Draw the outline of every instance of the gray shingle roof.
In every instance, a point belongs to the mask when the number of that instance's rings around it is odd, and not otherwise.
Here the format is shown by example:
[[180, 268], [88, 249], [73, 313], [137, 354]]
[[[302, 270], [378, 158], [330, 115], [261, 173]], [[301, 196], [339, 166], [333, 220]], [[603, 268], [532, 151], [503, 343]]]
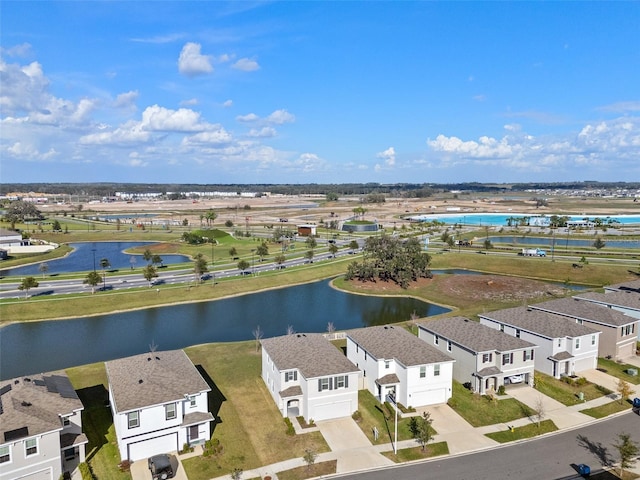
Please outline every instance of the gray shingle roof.
[[380, 385], [396, 385], [400, 383], [399, 377], [394, 373], [392, 373], [383, 376], [376, 380], [376, 382]]
[[[5, 443], [5, 434], [9, 433], [9, 437], [17, 438], [36, 435], [60, 429], [62, 425], [59, 415], [70, 415], [75, 411], [82, 410], [83, 406], [65, 373], [61, 372], [55, 372], [8, 380], [0, 382], [0, 389], [2, 393], [0, 400], [2, 407], [0, 415], [0, 444]], [[24, 435], [17, 434], [20, 430]]]
[[640, 280], [626, 282], [604, 286], [605, 290], [612, 290], [633, 291], [640, 292]]
[[558, 361], [562, 361], [574, 358], [569, 352], [565, 351], [561, 351], [550, 357], [548, 358]]
[[575, 298], [587, 300], [594, 302], [597, 302], [620, 307], [628, 308], [640, 311], [640, 295], [638, 292], [628, 291], [624, 291], [612, 291], [607, 293], [589, 292], [577, 295], [575, 295]]
[[419, 325], [420, 328], [467, 348], [473, 352], [487, 352], [492, 351], [505, 352], [513, 350], [529, 348], [537, 348], [537, 346], [527, 341], [517, 338], [495, 329], [463, 317], [450, 317], [441, 319], [424, 322]]
[[478, 316], [495, 320], [501, 323], [544, 336], [548, 338], [559, 338], [583, 336], [600, 332], [592, 328], [578, 324], [575, 320], [559, 315], [525, 307], [516, 307], [482, 314]]
[[113, 395], [116, 412], [123, 412], [184, 399], [186, 395], [190, 395], [210, 391], [210, 388], [186, 354], [181, 350], [153, 352], [105, 362], [108, 379]]
[[413, 366], [454, 361], [453, 359], [399, 326], [376, 326], [352, 330], [347, 332], [347, 337], [351, 339], [372, 356], [378, 360], [390, 360], [394, 359], [406, 366]]
[[262, 346], [276, 366], [281, 371], [292, 369], [298, 369], [305, 378], [309, 379], [329, 375], [349, 373], [358, 371], [357, 367], [350, 362], [347, 358], [322, 335], [310, 333], [304, 334], [300, 333], [265, 339], [261, 341]]
[[637, 320], [616, 310], [588, 301], [575, 298], [560, 298], [551, 301], [530, 305], [530, 308], [560, 314], [577, 319], [596, 322], [602, 324], [616, 327], [636, 322]]

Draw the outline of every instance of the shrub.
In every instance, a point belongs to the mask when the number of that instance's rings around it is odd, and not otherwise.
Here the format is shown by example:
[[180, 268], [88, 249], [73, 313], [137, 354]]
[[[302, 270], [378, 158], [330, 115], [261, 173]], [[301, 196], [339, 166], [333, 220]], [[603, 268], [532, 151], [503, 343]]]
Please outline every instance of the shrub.
[[588, 382], [586, 378], [584, 377], [579, 377], [575, 382], [575, 384], [579, 386], [583, 386], [587, 384]]
[[284, 419], [287, 429], [286, 427], [286, 434], [290, 436], [296, 435], [295, 434], [295, 429], [290, 419], [286, 417]]
[[497, 390], [498, 395], [505, 395], [505, 387], [504, 385], [500, 385], [498, 388], [498, 392]]
[[353, 420], [357, 422], [360, 422], [362, 419], [362, 415], [360, 411], [358, 410], [356, 410], [352, 415]]
[[95, 477], [94, 477], [92, 472], [89, 466], [86, 462], [81, 462], [78, 467], [82, 477], [82, 480], [94, 480]]
[[123, 460], [118, 466], [121, 472], [131, 471], [130, 470], [131, 463], [130, 460]]

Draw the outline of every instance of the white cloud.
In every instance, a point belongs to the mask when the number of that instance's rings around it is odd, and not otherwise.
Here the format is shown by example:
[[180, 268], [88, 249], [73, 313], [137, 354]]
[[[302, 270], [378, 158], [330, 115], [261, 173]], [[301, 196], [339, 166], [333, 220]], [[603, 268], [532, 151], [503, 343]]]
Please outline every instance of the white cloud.
[[82, 145], [112, 145], [119, 146], [140, 144], [151, 141], [151, 133], [142, 129], [142, 125], [138, 122], [130, 121], [112, 131], [107, 131], [89, 134], [80, 137], [78, 141]]
[[486, 96], [483, 94], [479, 94], [472, 97], [473, 100], [478, 102], [482, 102], [486, 101]]
[[184, 100], [180, 102], [180, 105], [183, 106], [194, 106], [199, 104], [199, 102], [197, 98], [192, 98], [190, 99]]
[[279, 110], [276, 110], [265, 119], [270, 123], [275, 124], [281, 125], [285, 123], [293, 123], [295, 120], [295, 116], [283, 109]]
[[246, 115], [240, 115], [236, 117], [236, 120], [243, 123], [255, 122], [259, 120], [259, 116], [253, 113], [250, 113]]
[[601, 111], [619, 113], [631, 112], [635, 112], [640, 111], [640, 101], [622, 101], [600, 107], [597, 110]]
[[396, 153], [394, 147], [390, 147], [384, 151], [377, 153], [377, 158], [383, 159], [386, 165], [390, 167], [395, 165], [396, 159]]
[[161, 44], [171, 43], [179, 40], [185, 37], [187, 35], [180, 33], [176, 33], [174, 34], [170, 34], [162, 36], [163, 35], [153, 37], [145, 38], [132, 38], [131, 41], [140, 43]]
[[6, 48], [0, 46], [0, 52], [4, 55], [12, 57], [26, 57], [32, 54], [32, 46], [26, 42], [21, 44]]
[[47, 152], [41, 153], [34, 145], [17, 142], [6, 149], [7, 153], [13, 157], [25, 160], [49, 160], [56, 156], [57, 152], [54, 148], [50, 148]]
[[200, 114], [190, 109], [182, 108], [175, 110], [168, 109], [157, 105], [154, 105], [146, 108], [142, 115], [141, 125], [143, 129], [153, 131], [190, 132], [208, 130], [214, 128], [212, 125], [202, 121]]
[[184, 45], [180, 54], [178, 62], [178, 66], [180, 73], [190, 77], [213, 72], [213, 67], [211, 61], [211, 56], [201, 54], [201, 44], [190, 42]]
[[266, 126], [260, 129], [251, 129], [248, 134], [249, 137], [266, 138], [275, 137], [277, 133], [274, 127]]
[[230, 108], [233, 104], [233, 102], [230, 98], [223, 103], [223, 107], [228, 108]]
[[243, 71], [247, 72], [254, 71], [258, 70], [260, 67], [256, 61], [246, 58], [241, 58], [232, 65], [232, 68]]
[[135, 108], [135, 103], [139, 97], [139, 93], [137, 90], [133, 91], [133, 90], [128, 92], [119, 94], [116, 98], [114, 105], [117, 108], [121, 108], [126, 109]]
[[233, 139], [232, 135], [228, 133], [225, 129], [218, 125], [217, 128], [212, 130], [198, 133], [184, 138], [182, 142], [184, 146], [208, 144], [211, 145], [222, 145], [231, 143]]

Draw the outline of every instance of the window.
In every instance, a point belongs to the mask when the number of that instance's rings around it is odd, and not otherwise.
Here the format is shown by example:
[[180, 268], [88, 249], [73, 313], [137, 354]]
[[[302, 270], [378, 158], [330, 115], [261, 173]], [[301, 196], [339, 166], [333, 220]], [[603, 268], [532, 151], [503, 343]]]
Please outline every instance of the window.
[[166, 420], [172, 420], [176, 418], [177, 414], [176, 409], [176, 403], [172, 403], [170, 404], [165, 405], [165, 408]]
[[629, 334], [633, 333], [633, 325], [626, 325], [624, 328], [624, 335], [631, 335]]
[[64, 426], [68, 426], [70, 425], [70, 421], [69, 417], [62, 417], [62, 425]]
[[338, 376], [334, 378], [334, 387], [335, 389], [348, 387], [348, 376]]
[[385, 363], [385, 369], [389, 369], [390, 367], [390, 361], [386, 360]]
[[318, 389], [319, 391], [328, 390], [330, 389], [330, 383], [329, 378], [322, 378], [320, 379], [319, 380], [319, 384]]
[[7, 463], [11, 461], [11, 457], [10, 453], [11, 453], [9, 444], [4, 446], [0, 447], [0, 464], [5, 463]]
[[592, 335], [591, 338], [591, 345], [594, 346], [595, 346], [596, 342], [596, 335]]
[[559, 339], [558, 338], [557, 347], [561, 347], [562, 345], [562, 341], [563, 340]]
[[293, 381], [297, 381], [297, 371], [293, 370], [295, 371], [291, 371], [285, 372], [285, 382]]
[[38, 450], [37, 439], [35, 438], [31, 439], [29, 439], [25, 441], [25, 456], [29, 456], [34, 455], [38, 453]]
[[128, 423], [128, 427], [129, 429], [139, 427], [140, 423], [139, 422], [139, 413], [140, 412], [136, 411], [135, 412], [131, 412], [127, 414]]
[[575, 341], [575, 348], [576, 350], [580, 348], [580, 338], [576, 338]]
[[426, 376], [426, 366], [422, 365], [424, 366], [420, 366], [420, 370], [419, 375], [420, 378], [425, 378]]
[[484, 353], [482, 356], [482, 361], [483, 363], [487, 363], [492, 362], [492, 353]]
[[439, 345], [439, 338], [436, 334], [434, 337], [434, 343], [435, 345]]
[[439, 376], [440, 374], [440, 366], [441, 365], [437, 364], [435, 365], [434, 366], [434, 376]]
[[189, 397], [189, 401], [190, 407], [195, 407], [197, 403], [197, 397], [194, 395], [190, 396]]
[[521, 329], [516, 329], [516, 335], [515, 333], [516, 338], [520, 338], [521, 331], [519, 330]]
[[533, 358], [534, 350], [532, 349], [530, 350], [524, 350], [523, 353], [523, 361], [533, 360]]
[[513, 353], [507, 353], [502, 355], [502, 365], [514, 364], [513, 363]]
[[503, 332], [504, 332], [504, 326], [502, 323], [500, 326], [500, 331]]
[[452, 348], [452, 345], [451, 341], [447, 341], [447, 351], [451, 352]]

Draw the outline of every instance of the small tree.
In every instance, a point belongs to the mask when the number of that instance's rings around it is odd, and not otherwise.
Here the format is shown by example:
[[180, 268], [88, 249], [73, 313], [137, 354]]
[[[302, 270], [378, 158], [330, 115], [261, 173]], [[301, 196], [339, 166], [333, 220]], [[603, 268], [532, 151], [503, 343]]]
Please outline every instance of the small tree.
[[335, 258], [337, 251], [338, 253], [338, 248], [333, 242], [329, 247], [328, 249], [332, 257]]
[[261, 262], [263, 261], [264, 257], [268, 255], [269, 254], [268, 247], [263, 241], [256, 249], [256, 252], [255, 252], [258, 256]]
[[240, 270], [244, 273], [250, 267], [250, 263], [246, 260], [243, 259], [238, 262], [237, 267]]
[[602, 238], [598, 236], [595, 240], [593, 244], [593, 247], [599, 250], [605, 247], [606, 243]]
[[92, 288], [92, 294], [95, 293], [95, 287], [100, 283], [101, 279], [100, 274], [94, 271], [90, 271], [87, 275], [83, 282], [85, 284], [89, 284]]
[[313, 262], [314, 254], [314, 250], [312, 249], [305, 251], [305, 258], [311, 263]]
[[194, 270], [195, 279], [196, 283], [200, 283], [201, 275], [208, 272], [207, 261], [202, 253], [197, 253], [194, 258]]
[[156, 269], [153, 265], [148, 265], [143, 269], [142, 273], [144, 278], [148, 281], [149, 285], [149, 287], [151, 287], [151, 283], [153, 279], [153, 278], [158, 277], [158, 275]]
[[617, 384], [616, 387], [616, 391], [620, 394], [620, 398], [619, 400], [620, 404], [623, 404], [624, 400], [630, 396], [633, 392], [633, 391], [630, 385], [622, 379], [619, 379]]
[[58, 232], [62, 231], [62, 228], [60, 223], [57, 219], [53, 221], [52, 227], [52, 231], [54, 232]]
[[612, 444], [618, 451], [620, 459], [620, 475], [622, 478], [623, 470], [632, 467], [635, 463], [635, 458], [638, 454], [639, 450], [638, 444], [634, 442], [629, 434], [625, 433], [620, 433], [618, 436], [618, 443]]
[[42, 278], [44, 278], [49, 269], [48, 263], [44, 262], [39, 265], [39, 270], [42, 274]]
[[152, 252], [148, 249], [145, 249], [145, 250], [142, 255], [144, 260], [148, 263], [150, 263], [153, 257], [153, 256]]
[[153, 254], [155, 255], [152, 255], [151, 262], [154, 266], [158, 265], [163, 266], [163, 260], [161, 256], [157, 254]]
[[31, 276], [24, 278], [18, 287], [18, 289], [22, 291], [23, 289], [25, 292], [25, 298], [29, 297], [28, 296], [28, 293], [31, 288], [36, 288], [39, 284], [35, 278]]
[[317, 246], [317, 242], [315, 238], [311, 236], [309, 236], [305, 241], [306, 246], [310, 249], [312, 250], [316, 248]]
[[352, 253], [359, 248], [359, 245], [357, 241], [356, 240], [352, 240], [349, 244], [349, 249], [350, 249]]
[[307, 469], [311, 469], [311, 468], [314, 464], [318, 456], [318, 455], [313, 449], [307, 448], [309, 449], [305, 449], [305, 452], [303, 456], [303, 459], [307, 465]]
[[260, 346], [260, 341], [263, 337], [264, 333], [261, 328], [258, 324], [255, 329], [252, 332], [254, 337], [256, 341], [256, 352], [259, 350]]
[[237, 249], [234, 247], [233, 247], [229, 249], [229, 256], [232, 257], [232, 258], [237, 256], [238, 254]]
[[275, 257], [274, 259], [279, 268], [282, 268], [282, 265], [285, 263], [286, 259], [285, 255], [281, 254], [280, 254], [276, 256]]
[[537, 400], [536, 398], [534, 408], [535, 412], [535, 416], [537, 423], [538, 428], [539, 428], [541, 423], [544, 419], [546, 415], [546, 412], [544, 404], [542, 395], [538, 395]]
[[243, 470], [239, 468], [235, 468], [231, 471], [230, 475], [232, 480], [240, 480], [242, 476]]
[[409, 427], [411, 433], [413, 437], [421, 446], [423, 451], [426, 449], [426, 445], [431, 441], [433, 435], [431, 426], [433, 422], [431, 418], [430, 413], [425, 411], [421, 417], [411, 417]]

